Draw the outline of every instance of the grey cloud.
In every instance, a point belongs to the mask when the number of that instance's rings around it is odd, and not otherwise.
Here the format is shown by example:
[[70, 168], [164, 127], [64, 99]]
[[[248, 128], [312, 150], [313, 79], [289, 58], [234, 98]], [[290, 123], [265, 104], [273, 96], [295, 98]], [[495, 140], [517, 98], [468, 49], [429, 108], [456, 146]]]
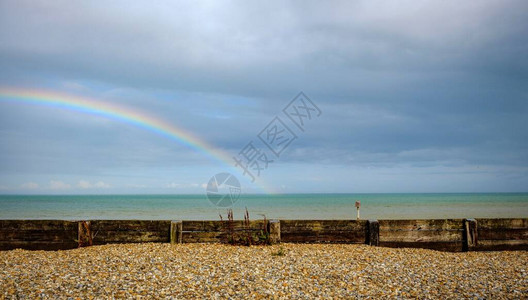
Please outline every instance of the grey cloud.
[[[339, 1], [323, 5], [316, 2], [281, 3], [211, 2], [198, 5], [192, 2], [142, 4], [125, 2], [79, 4], [68, 1], [1, 1], [0, 9], [0, 85], [35, 86], [81, 94], [135, 108], [184, 128], [216, 146], [236, 155], [301, 89], [323, 109], [322, 117], [314, 121], [277, 163], [327, 164], [429, 167], [463, 165], [481, 165], [527, 167], [528, 139], [524, 118], [528, 110], [528, 91], [525, 83], [528, 73], [527, 5], [524, 1], [434, 2]], [[168, 164], [174, 166], [207, 165], [200, 155], [178, 144], [114, 122], [83, 124], [84, 116], [73, 118], [66, 113], [43, 116], [38, 109], [16, 108], [10, 106], [1, 112], [2, 162], [5, 172], [45, 172], [50, 165], [67, 164], [56, 172], [76, 171], [101, 174], [113, 168], [156, 169]]]

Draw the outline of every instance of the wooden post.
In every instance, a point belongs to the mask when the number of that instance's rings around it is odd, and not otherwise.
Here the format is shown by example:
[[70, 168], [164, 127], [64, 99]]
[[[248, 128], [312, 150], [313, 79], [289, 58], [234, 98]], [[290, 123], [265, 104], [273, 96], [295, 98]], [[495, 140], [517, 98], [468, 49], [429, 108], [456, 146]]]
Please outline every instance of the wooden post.
[[91, 222], [89, 221], [79, 221], [78, 224], [78, 247], [82, 247], [91, 246], [93, 245], [93, 242], [91, 230]]
[[464, 219], [464, 234], [465, 232], [464, 241], [464, 251], [472, 251], [477, 247], [478, 243], [478, 238], [477, 231], [478, 225], [476, 220], [474, 219]]
[[355, 206], [357, 210], [357, 219], [359, 222], [360, 218], [360, 205], [361, 205], [360, 201], [356, 201], [355, 204]]
[[182, 221], [180, 220], [176, 221], [171, 221], [170, 232], [170, 243], [173, 244], [181, 244], [182, 242]]
[[269, 238], [270, 244], [279, 244], [281, 241], [280, 225], [280, 221], [278, 220], [269, 220], [268, 222], [268, 226]]
[[379, 222], [376, 220], [368, 220], [367, 223], [368, 229], [367, 240], [367, 244], [373, 246], [378, 246], [379, 244]]

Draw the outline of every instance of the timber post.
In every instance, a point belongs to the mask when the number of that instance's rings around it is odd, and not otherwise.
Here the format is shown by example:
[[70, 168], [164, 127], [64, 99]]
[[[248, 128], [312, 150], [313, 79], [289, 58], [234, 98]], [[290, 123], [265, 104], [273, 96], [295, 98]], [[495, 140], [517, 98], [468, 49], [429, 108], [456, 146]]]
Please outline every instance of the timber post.
[[478, 238], [477, 231], [478, 225], [476, 220], [474, 219], [464, 219], [464, 240], [463, 251], [472, 251], [477, 247], [478, 243]]
[[91, 228], [91, 222], [89, 221], [79, 221], [78, 224], [78, 247], [82, 247], [91, 246], [93, 245], [93, 238]]
[[378, 220], [368, 220], [367, 223], [367, 244], [373, 246], [379, 246], [379, 224]]
[[279, 244], [281, 241], [281, 234], [280, 221], [278, 220], [269, 220], [268, 223], [269, 240], [270, 244]]
[[182, 223], [184, 223], [180, 220], [176, 220], [178, 221], [171, 221], [170, 230], [170, 243], [173, 244], [181, 244], [182, 242]]

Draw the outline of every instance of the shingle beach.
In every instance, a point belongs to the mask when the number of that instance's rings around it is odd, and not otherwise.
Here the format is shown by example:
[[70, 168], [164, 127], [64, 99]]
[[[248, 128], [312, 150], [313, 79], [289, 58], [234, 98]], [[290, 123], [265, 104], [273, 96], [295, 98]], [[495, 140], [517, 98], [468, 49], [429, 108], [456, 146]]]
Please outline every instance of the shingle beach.
[[515, 299], [528, 298], [528, 251], [451, 253], [420, 249], [396, 249], [358, 245], [285, 244], [273, 246], [233, 246], [218, 244], [122, 244], [97, 246], [64, 251], [28, 251], [24, 250], [0, 251], [0, 298], [12, 299], [63, 298], [174, 298], [235, 298], [244, 299], [277, 298], [386, 298], [455, 299], [464, 298]]

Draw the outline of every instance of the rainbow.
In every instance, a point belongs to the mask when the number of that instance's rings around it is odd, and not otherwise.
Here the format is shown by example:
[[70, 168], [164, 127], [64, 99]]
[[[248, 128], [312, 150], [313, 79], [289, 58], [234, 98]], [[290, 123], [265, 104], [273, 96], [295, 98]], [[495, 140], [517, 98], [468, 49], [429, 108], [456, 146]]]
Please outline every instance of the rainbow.
[[[219, 162], [229, 168], [231, 172], [235, 172], [241, 174], [242, 169], [236, 169], [233, 164], [233, 157], [221, 149], [216, 148], [185, 130], [160, 119], [130, 108], [80, 96], [42, 90], [13, 88], [6, 88], [0, 87], [0, 100], [5, 100], [17, 103], [25, 103], [37, 105], [49, 106], [99, 116], [116, 121], [132, 125], [149, 131], [172, 140], [193, 150], [198, 152], [212, 160]], [[273, 193], [273, 190], [268, 187], [262, 180], [258, 180], [258, 185], [265, 193]]]

